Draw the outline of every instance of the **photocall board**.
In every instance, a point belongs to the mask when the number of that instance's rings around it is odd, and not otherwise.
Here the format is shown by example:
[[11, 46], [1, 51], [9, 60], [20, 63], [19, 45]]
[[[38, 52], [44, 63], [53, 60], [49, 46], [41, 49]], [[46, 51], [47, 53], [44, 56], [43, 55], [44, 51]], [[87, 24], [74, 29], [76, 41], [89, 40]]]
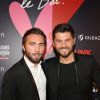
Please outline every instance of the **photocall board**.
[[1, 0], [0, 3], [0, 93], [1, 95], [1, 90], [2, 80], [5, 73], [9, 68], [19, 60], [21, 59], [22, 55], [22, 37], [25, 32], [26, 31], [34, 26], [39, 28], [43, 30], [46, 35], [47, 39], [47, 51], [44, 59], [49, 58], [54, 56], [54, 54], [52, 46], [52, 31], [55, 26], [56, 25], [60, 23], [68, 23], [72, 25], [75, 31], [76, 39], [77, 39], [76, 44], [75, 52], [81, 54], [94, 55], [97, 62], [100, 64], [100, 0]]

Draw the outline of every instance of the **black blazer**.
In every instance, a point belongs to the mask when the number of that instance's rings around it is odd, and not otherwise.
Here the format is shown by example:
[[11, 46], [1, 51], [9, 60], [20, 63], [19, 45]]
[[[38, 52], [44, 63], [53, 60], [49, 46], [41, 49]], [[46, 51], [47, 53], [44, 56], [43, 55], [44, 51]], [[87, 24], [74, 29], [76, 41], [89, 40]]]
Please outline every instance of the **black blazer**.
[[[75, 88], [76, 90], [78, 86], [79, 93], [79, 96], [82, 98], [79, 100], [92, 100], [92, 83], [94, 80], [99, 88], [100, 88], [100, 66], [96, 63], [94, 58], [91, 56], [81, 55], [77, 55], [76, 53], [75, 58], [76, 61], [75, 61], [77, 68], [76, 75], [77, 73], [76, 80], [78, 77], [78, 83], [76, 88]], [[60, 90], [58, 84], [59, 86], [59, 69], [60, 71], [59, 66], [60, 68], [59, 63], [59, 59], [57, 57], [53, 57], [53, 58], [48, 59], [44, 61], [45, 72], [47, 77], [47, 83], [48, 81], [47, 88], [47, 94], [48, 94], [47, 96], [48, 100], [59, 100], [57, 99], [60, 95]], [[67, 100], [77, 100], [74, 98], [77, 98], [75, 94], [78, 94], [76, 93], [74, 94], [73, 90], [72, 92], [71, 94], [69, 91], [68, 92], [70, 93], [70, 97], [74, 99], [72, 99], [68, 98], [66, 96], [65, 100], [67, 99], [66, 98], [68, 99]], [[70, 86], [70, 91], [74, 89], [71, 87]], [[67, 73], [66, 74], [67, 76]]]
[[2, 87], [2, 89], [1, 100], [40, 100], [39, 97], [39, 96], [35, 82], [30, 71], [23, 58], [21, 60], [8, 70], [4, 76]]

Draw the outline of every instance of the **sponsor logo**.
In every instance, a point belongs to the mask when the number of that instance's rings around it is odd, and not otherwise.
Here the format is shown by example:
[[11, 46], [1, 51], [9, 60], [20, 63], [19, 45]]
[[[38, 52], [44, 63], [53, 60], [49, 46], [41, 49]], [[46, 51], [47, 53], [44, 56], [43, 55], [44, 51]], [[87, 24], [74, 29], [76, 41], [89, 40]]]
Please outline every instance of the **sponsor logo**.
[[83, 34], [79, 35], [78, 36], [78, 40], [81, 41], [83, 40]]
[[0, 67], [0, 71], [4, 72], [3, 71], [5, 70], [4, 67]]
[[78, 39], [79, 41], [88, 40], [100, 40], [100, 35], [86, 35], [80, 34], [79, 36], [78, 34]]
[[8, 57], [10, 54], [9, 48], [10, 49], [9, 45], [0, 45], [0, 60], [8, 59]]
[[5, 37], [5, 33], [0, 33], [0, 38], [4, 38]]
[[84, 49], [77, 49], [79, 50], [75, 50], [75, 53], [81, 54], [90, 55], [92, 54], [92, 50], [88, 49], [90, 50], [86, 49], [82, 50]]

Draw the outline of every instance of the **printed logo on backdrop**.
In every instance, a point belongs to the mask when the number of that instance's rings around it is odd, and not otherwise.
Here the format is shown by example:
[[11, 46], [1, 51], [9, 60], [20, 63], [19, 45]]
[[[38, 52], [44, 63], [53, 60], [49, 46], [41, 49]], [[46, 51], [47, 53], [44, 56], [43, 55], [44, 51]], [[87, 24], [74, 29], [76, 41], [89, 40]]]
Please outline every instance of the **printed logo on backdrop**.
[[[10, 54], [10, 46], [7, 44], [0, 44], [0, 60], [7, 59], [8, 59], [8, 58]], [[6, 37], [5, 33], [0, 33], [0, 40], [4, 39]], [[2, 71], [2, 67], [0, 67], [1, 69]]]
[[79, 41], [83, 41], [83, 37], [84, 39], [83, 34], [80, 35], [78, 35], [78, 39]]
[[[30, 1], [26, 0], [23, 0], [22, 4], [21, 5], [22, 8], [30, 8], [34, 6], [34, 5], [31, 0]], [[49, 0], [40, 0], [40, 2], [37, 9], [39, 10], [45, 7], [49, 2]], [[60, 2], [60, 0], [51, 0], [50, 3], [50, 5], [58, 5]], [[64, 4], [64, 3], [65, 2], [61, 3]]]
[[97, 41], [100, 40], [100, 35], [91, 35], [93, 34], [89, 35], [80, 34], [79, 36], [78, 34], [78, 40], [81, 41], [86, 40], [95, 41], [93, 40]]
[[5, 33], [0, 33], [0, 38], [4, 38], [5, 37]]
[[4, 72], [5, 70], [5, 68], [4, 67], [0, 67], [0, 72]]
[[86, 55], [92, 55], [92, 50], [88, 49], [77, 49], [79, 50], [75, 50], [75, 53]]

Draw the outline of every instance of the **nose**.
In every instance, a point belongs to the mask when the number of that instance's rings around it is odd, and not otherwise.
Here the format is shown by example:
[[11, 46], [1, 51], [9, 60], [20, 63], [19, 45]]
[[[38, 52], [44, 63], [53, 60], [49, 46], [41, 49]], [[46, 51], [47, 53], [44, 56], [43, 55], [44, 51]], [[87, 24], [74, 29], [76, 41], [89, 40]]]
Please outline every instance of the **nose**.
[[36, 52], [39, 52], [40, 50], [40, 49], [39, 45], [36, 45], [35, 48]]
[[62, 41], [62, 47], [66, 47], [66, 45], [65, 41]]

